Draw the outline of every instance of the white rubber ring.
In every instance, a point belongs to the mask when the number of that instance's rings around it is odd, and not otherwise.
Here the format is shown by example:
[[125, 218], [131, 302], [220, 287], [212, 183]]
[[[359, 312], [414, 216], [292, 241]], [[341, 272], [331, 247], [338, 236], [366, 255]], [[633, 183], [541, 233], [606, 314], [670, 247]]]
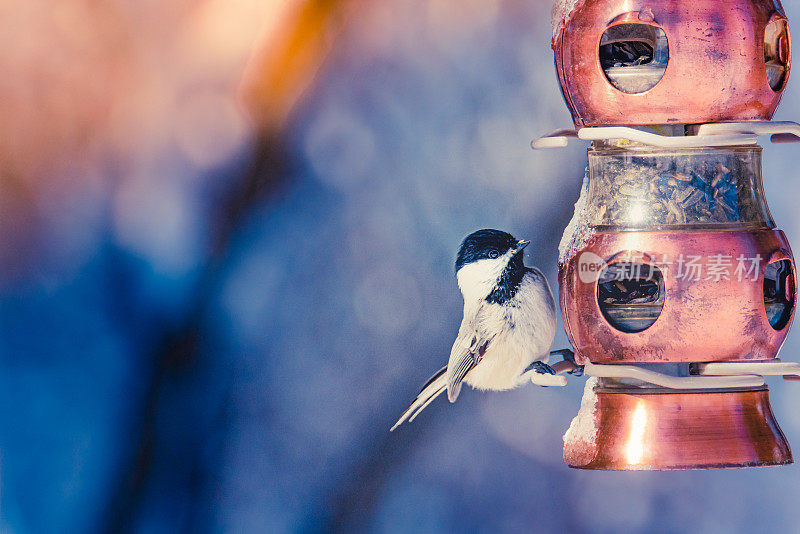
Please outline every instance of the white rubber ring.
[[584, 369], [584, 373], [590, 376], [609, 378], [632, 378], [671, 389], [696, 389], [719, 388], [750, 387], [758, 387], [764, 385], [764, 380], [762, 376], [750, 374], [731, 376], [701, 376], [677, 377], [645, 369], [632, 365], [594, 364], [587, 362]]

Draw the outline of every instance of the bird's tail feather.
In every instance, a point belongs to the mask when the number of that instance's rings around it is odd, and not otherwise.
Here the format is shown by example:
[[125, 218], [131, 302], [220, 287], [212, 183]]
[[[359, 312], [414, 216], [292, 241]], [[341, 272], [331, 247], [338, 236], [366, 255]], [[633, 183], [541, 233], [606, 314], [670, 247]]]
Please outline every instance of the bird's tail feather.
[[433, 375], [428, 381], [409, 408], [404, 413], [390, 430], [392, 431], [405, 421], [413, 421], [420, 412], [425, 408], [446, 389], [446, 374], [447, 368], [446, 366]]

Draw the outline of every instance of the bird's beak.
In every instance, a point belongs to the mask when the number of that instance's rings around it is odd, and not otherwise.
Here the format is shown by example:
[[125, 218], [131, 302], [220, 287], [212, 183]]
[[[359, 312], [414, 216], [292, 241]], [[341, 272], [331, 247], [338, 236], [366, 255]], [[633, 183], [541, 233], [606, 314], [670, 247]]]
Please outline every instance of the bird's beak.
[[518, 252], [519, 251], [523, 250], [526, 246], [530, 244], [530, 240], [519, 240], [516, 247]]

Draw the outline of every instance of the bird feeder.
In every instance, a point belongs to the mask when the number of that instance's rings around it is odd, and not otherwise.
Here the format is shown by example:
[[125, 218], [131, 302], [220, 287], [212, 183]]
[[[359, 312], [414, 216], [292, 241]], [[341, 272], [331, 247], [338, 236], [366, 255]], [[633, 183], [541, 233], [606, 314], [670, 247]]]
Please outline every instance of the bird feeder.
[[535, 148], [562, 146], [574, 138], [589, 140], [587, 175], [574, 217], [562, 243], [559, 265], [560, 305], [566, 332], [589, 377], [580, 410], [565, 436], [564, 459], [572, 468], [654, 470], [782, 465], [792, 462], [791, 450], [771, 410], [763, 375], [799, 375], [800, 365], [776, 359], [794, 317], [797, 277], [790, 245], [769, 212], [762, 183], [760, 135], [770, 134], [775, 142], [800, 141], [800, 125], [792, 122], [770, 122], [787, 81], [791, 64], [791, 44], [786, 16], [778, 0], [693, 0], [578, 0], [556, 25], [553, 46], [559, 83], [577, 129], [559, 131], [533, 142]]
[[787, 20], [778, 0], [694, 0], [690, 1], [626, 0], [579, 0], [554, 37], [555, 64], [562, 91], [577, 127], [640, 124], [682, 124], [731, 121], [770, 120], [778, 104], [787, 80], [791, 61], [791, 48]]

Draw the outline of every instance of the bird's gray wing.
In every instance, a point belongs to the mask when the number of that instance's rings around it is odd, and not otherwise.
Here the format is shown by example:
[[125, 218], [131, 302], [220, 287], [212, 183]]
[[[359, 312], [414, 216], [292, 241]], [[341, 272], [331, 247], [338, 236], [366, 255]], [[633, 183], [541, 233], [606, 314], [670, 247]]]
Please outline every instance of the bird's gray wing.
[[458, 335], [453, 345], [448, 363], [446, 377], [446, 387], [449, 401], [454, 403], [460, 393], [462, 382], [467, 374], [480, 360], [497, 332], [488, 332], [485, 326], [486, 305], [482, 304], [472, 313], [466, 312], [460, 327]]

